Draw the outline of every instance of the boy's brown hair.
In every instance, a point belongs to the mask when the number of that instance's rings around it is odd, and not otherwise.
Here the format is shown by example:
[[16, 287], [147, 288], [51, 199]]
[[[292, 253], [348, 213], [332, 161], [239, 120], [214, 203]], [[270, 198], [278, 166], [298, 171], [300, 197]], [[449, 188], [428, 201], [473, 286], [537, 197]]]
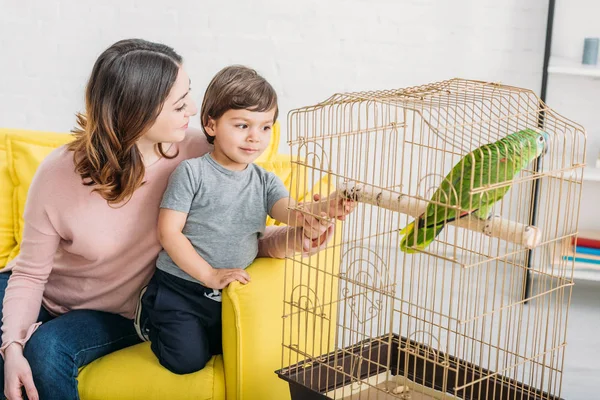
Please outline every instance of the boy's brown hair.
[[201, 107], [201, 119], [202, 129], [206, 136], [209, 143], [213, 144], [215, 138], [207, 134], [205, 128], [211, 117], [215, 121], [230, 109], [247, 109], [251, 111], [264, 112], [275, 108], [274, 121], [276, 121], [278, 116], [277, 94], [271, 85], [253, 69], [239, 65], [233, 65], [224, 68], [215, 75], [207, 87]]

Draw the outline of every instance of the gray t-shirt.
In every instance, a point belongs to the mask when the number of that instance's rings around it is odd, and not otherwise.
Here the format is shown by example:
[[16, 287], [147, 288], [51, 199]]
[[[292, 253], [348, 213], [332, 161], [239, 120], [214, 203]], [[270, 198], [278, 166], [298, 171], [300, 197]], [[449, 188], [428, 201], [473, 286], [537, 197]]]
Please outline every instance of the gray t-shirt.
[[[190, 241], [200, 256], [215, 268], [245, 268], [253, 262], [258, 252], [258, 239], [264, 233], [266, 217], [275, 203], [279, 200], [288, 196], [288, 192], [280, 179], [274, 174], [254, 164], [250, 164], [244, 171], [231, 171], [218, 164], [209, 153], [201, 157], [183, 161], [172, 174], [162, 200], [160, 207], [188, 213], [187, 219], [182, 232]], [[157, 260], [157, 268], [178, 277], [194, 282], [199, 282], [177, 266], [165, 250], [161, 250]]]

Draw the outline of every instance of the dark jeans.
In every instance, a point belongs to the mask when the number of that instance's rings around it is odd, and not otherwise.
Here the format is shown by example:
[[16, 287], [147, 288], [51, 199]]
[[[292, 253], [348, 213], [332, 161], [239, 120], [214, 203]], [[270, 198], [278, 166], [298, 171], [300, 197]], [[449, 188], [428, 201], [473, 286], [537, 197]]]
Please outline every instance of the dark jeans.
[[185, 280], [157, 269], [142, 298], [142, 328], [147, 332], [151, 342], [151, 348], [161, 364], [172, 372], [179, 374], [185, 374], [195, 372], [203, 368], [212, 356], [222, 352], [221, 312], [220, 292], [216, 292], [197, 283]]
[[[78, 369], [105, 355], [140, 342], [134, 328], [133, 321], [118, 315], [105, 312], [89, 310], [75, 310], [54, 318], [42, 306], [38, 319], [42, 324], [36, 331], [24, 347], [24, 354], [31, 367], [35, 384], [41, 400], [60, 399], [79, 399], [77, 377]], [[10, 273], [0, 273], [0, 302], [3, 301]], [[0, 393], [4, 392], [4, 361], [0, 356], [0, 366], [1, 385]]]

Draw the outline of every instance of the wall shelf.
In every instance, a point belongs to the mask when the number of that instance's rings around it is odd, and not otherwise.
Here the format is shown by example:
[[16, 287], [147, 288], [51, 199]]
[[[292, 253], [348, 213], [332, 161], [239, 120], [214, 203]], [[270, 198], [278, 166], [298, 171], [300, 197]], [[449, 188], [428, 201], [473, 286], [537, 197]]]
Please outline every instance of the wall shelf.
[[593, 281], [600, 282], [600, 265], [586, 263], [574, 261], [567, 261], [566, 266], [558, 262], [554, 262], [553, 265], [554, 273], [564, 279], [571, 279], [570, 272], [571, 265], [573, 265], [573, 280], [577, 282], [582, 280], [589, 281]]
[[600, 79], [600, 66], [596, 65], [585, 65], [581, 64], [580, 60], [575, 60], [566, 58], [551, 56], [548, 68], [548, 73], [578, 76], [591, 77]]
[[583, 179], [585, 181], [600, 181], [600, 168], [589, 167], [584, 168]]
[[600, 281], [600, 269], [589, 268], [589, 264], [576, 262], [575, 262], [573, 273], [573, 278], [575, 281], [579, 280]]

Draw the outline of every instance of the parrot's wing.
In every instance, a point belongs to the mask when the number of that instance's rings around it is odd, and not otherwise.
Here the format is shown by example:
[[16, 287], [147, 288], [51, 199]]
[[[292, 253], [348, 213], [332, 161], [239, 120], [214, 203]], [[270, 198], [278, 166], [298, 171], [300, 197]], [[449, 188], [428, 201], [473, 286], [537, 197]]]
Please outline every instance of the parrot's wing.
[[[488, 146], [485, 150], [481, 152], [480, 163], [476, 166], [478, 179], [473, 183], [473, 188], [479, 188], [485, 185], [491, 184], [491, 185], [513, 179], [516, 171], [511, 161], [505, 155], [502, 148], [493, 144]], [[495, 203], [502, 199], [511, 186], [503, 186], [503, 187], [492, 189], [474, 194], [469, 200], [471, 204], [466, 204], [463, 206], [476, 208], [473, 212], [478, 218], [487, 219], [489, 216]]]
[[431, 198], [431, 200], [442, 204], [446, 204], [450, 207], [445, 207], [439, 204], [430, 203], [426, 210], [427, 227], [432, 227], [441, 223], [446, 223], [456, 219], [456, 207], [460, 202], [465, 204], [463, 197], [468, 196], [471, 182], [471, 178], [473, 170], [473, 166], [477, 161], [477, 155], [472, 152], [464, 156], [453, 168], [444, 179], [436, 191]]

